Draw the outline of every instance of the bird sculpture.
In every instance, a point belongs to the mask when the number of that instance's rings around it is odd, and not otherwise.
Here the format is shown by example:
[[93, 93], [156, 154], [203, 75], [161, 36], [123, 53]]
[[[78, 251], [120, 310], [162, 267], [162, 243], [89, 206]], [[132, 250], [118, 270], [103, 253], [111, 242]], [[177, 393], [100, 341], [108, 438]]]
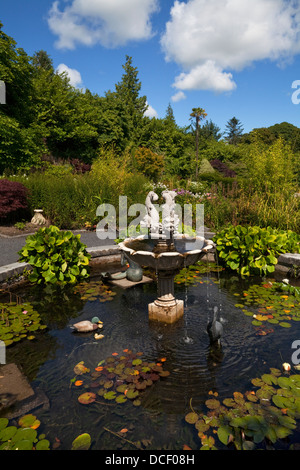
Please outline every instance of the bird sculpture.
[[217, 319], [218, 308], [216, 305], [214, 308], [213, 319], [209, 322], [207, 326], [207, 331], [210, 339], [210, 343], [213, 344], [218, 343], [216, 344], [220, 345], [220, 340], [223, 333], [223, 327], [221, 323]]
[[92, 320], [92, 321], [87, 320], [81, 321], [77, 323], [73, 324], [72, 328], [76, 330], [78, 332], [84, 333], [93, 331], [103, 327], [103, 323], [100, 321], [98, 317], [94, 317]]

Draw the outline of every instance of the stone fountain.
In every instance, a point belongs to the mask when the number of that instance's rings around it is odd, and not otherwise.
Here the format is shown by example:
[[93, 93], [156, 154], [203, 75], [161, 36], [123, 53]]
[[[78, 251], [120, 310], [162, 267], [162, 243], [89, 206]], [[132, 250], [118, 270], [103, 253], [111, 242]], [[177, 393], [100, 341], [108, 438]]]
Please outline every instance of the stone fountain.
[[160, 222], [159, 212], [155, 206], [155, 202], [159, 199], [157, 194], [152, 191], [147, 195], [145, 203], [146, 209], [146, 215], [141, 223], [141, 228], [148, 228], [148, 234], [126, 239], [118, 245], [127, 258], [139, 265], [149, 267], [155, 270], [157, 279], [158, 291], [156, 300], [148, 305], [149, 319], [158, 321], [170, 324], [175, 322], [184, 315], [184, 305], [183, 300], [176, 299], [174, 295], [174, 277], [182, 268], [194, 264], [198, 261], [208, 252], [214, 248], [214, 244], [211, 240], [207, 240], [203, 237], [196, 236], [192, 238], [182, 234], [178, 233], [179, 218], [175, 211], [175, 203], [176, 191], [163, 191], [162, 196], [165, 201], [162, 207], [162, 221]]

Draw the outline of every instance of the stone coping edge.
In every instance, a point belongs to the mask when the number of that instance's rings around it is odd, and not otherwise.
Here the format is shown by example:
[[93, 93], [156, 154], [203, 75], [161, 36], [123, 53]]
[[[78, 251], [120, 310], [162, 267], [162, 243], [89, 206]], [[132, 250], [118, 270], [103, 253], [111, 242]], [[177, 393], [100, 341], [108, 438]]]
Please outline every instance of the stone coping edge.
[[[27, 263], [16, 262], [11, 264], [0, 267], [0, 283], [16, 275], [22, 274], [25, 269], [30, 269], [31, 266]], [[93, 247], [87, 248], [87, 252], [91, 254], [91, 259], [96, 258], [121, 254], [121, 251], [118, 245], [109, 245], [102, 247]], [[282, 265], [288, 267], [295, 265], [300, 267], [300, 254], [287, 253], [279, 256], [278, 261], [278, 265]]]

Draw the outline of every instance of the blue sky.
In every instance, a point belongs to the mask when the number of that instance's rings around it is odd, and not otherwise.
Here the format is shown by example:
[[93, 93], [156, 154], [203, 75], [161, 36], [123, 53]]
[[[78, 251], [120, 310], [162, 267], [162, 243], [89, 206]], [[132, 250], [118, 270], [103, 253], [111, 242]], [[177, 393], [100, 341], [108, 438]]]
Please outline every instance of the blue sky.
[[188, 125], [192, 107], [203, 107], [210, 119], [224, 131], [227, 122], [234, 116], [240, 120], [246, 133], [257, 127], [266, 127], [285, 121], [300, 127], [300, 104], [292, 103], [293, 82], [300, 79], [300, 1], [276, 0], [52, 0], [2, 0], [0, 8], [0, 17], [4, 32], [16, 40], [18, 47], [22, 47], [29, 55], [41, 49], [46, 50], [51, 57], [55, 68], [67, 70], [74, 85], [80, 88], [87, 88], [100, 95], [114, 89], [114, 85], [121, 80], [126, 55], [132, 56], [134, 66], [138, 68], [142, 87], [141, 94], [146, 95], [150, 107], [149, 112], [161, 118], [165, 116], [167, 105], [171, 103], [177, 123], [181, 126]]

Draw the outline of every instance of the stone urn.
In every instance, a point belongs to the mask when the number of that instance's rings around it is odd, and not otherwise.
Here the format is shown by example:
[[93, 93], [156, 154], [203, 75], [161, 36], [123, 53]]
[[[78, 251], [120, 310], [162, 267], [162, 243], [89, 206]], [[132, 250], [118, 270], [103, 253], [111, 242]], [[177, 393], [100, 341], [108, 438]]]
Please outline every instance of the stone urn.
[[34, 215], [32, 219], [31, 218], [31, 223], [35, 225], [44, 225], [46, 224], [46, 220], [43, 215], [43, 210], [41, 209], [35, 209], [34, 211]]

